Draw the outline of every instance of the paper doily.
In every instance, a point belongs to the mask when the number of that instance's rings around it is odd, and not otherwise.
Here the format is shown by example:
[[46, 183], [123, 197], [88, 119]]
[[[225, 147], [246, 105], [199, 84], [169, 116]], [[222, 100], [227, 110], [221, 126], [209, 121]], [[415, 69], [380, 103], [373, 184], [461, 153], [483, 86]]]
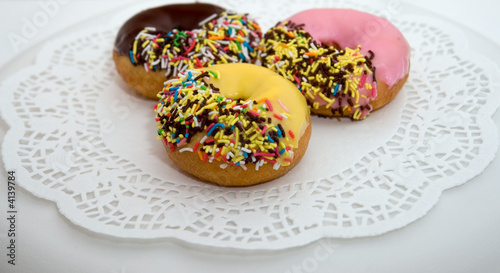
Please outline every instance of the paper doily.
[[[110, 25], [79, 32], [48, 43], [37, 57], [36, 64], [16, 73], [2, 84], [0, 94], [2, 116], [10, 127], [3, 142], [2, 155], [7, 169], [15, 169], [19, 175], [18, 183], [33, 194], [56, 202], [60, 211], [75, 224], [98, 233], [127, 238], [175, 238], [196, 244], [247, 249], [278, 249], [302, 245], [324, 237], [355, 237], [381, 234], [406, 225], [425, 215], [438, 200], [443, 190], [462, 184], [482, 171], [494, 157], [498, 144], [496, 129], [491, 117], [500, 104], [499, 89], [500, 72], [492, 62], [470, 50], [462, 33], [454, 26], [434, 18], [395, 14], [391, 20], [406, 36], [412, 48], [412, 65], [409, 81], [393, 102], [361, 122], [329, 120], [313, 117], [313, 133], [309, 149], [301, 163], [285, 176], [273, 182], [246, 188], [224, 188], [199, 182], [185, 175], [169, 162], [155, 133], [153, 102], [134, 95], [121, 81], [114, 70], [110, 54], [115, 34], [127, 11], [113, 20]], [[387, 15], [387, 10], [363, 6], [349, 2], [316, 1], [312, 3], [281, 6], [277, 3], [246, 4], [242, 1], [220, 1], [222, 6], [261, 15], [257, 19], [265, 29], [301, 9], [316, 6], [343, 6], [366, 10], [376, 14]]]

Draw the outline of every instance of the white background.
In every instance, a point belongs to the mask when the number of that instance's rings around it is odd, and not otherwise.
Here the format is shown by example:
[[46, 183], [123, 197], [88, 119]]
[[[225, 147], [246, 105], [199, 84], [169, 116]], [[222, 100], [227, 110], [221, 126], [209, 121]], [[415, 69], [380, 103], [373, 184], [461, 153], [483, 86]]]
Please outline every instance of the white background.
[[[423, 218], [402, 229], [378, 237], [324, 241], [289, 250], [256, 252], [201, 248], [172, 240], [122, 240], [92, 233], [75, 226], [60, 215], [54, 203], [35, 197], [22, 189], [17, 189], [18, 221], [17, 266], [11, 266], [6, 263], [6, 237], [7, 223], [5, 219], [6, 192], [4, 183], [0, 183], [0, 272], [211, 272], [500, 272], [500, 161], [498, 157], [481, 175], [462, 186], [446, 191], [438, 204]], [[87, 21], [95, 16], [119, 9], [137, 1], [128, 0], [118, 1], [60, 1], [59, 10], [44, 23], [37, 25], [28, 37], [20, 35], [28, 22], [34, 22], [46, 3], [57, 0], [23, 1], [4, 1], [0, 2], [0, 66], [16, 66], [16, 60], [23, 58], [23, 51], [29, 47], [36, 47], [60, 31], [80, 22]], [[500, 15], [500, 2], [491, 0], [464, 1], [422, 0], [417, 2], [403, 1], [426, 9], [489, 38], [500, 48]], [[7, 126], [1, 121], [0, 136], [5, 135], [1, 130]], [[2, 167], [0, 181], [4, 181], [5, 173]], [[16, 35], [25, 39], [13, 41]], [[500, 115], [496, 112], [495, 120], [499, 120]]]

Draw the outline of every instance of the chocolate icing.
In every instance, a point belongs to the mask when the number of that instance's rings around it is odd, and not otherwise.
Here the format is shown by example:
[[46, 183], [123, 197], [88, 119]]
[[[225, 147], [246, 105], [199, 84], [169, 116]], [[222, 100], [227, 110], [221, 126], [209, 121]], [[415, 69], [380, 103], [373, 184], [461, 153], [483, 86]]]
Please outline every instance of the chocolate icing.
[[168, 32], [174, 29], [177, 29], [185, 31], [194, 29], [199, 27], [198, 23], [215, 13], [218, 14], [225, 11], [223, 8], [210, 4], [195, 3], [191, 4], [185, 4], [167, 5], [142, 11], [131, 18], [121, 27], [116, 37], [114, 49], [121, 55], [128, 55], [135, 37], [138, 33], [146, 27], [154, 27], [159, 31], [163, 31]]

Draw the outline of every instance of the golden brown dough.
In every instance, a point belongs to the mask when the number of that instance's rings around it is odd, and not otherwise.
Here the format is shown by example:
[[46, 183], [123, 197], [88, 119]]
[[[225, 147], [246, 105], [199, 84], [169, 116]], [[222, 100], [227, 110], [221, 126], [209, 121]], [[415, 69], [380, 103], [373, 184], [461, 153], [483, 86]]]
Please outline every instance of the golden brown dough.
[[261, 166], [258, 171], [255, 168], [255, 163], [250, 163], [247, 170], [240, 168], [231, 168], [221, 169], [218, 164], [204, 162], [200, 160], [198, 154], [185, 152], [183, 154], [176, 151], [173, 152], [163, 143], [169, 157], [174, 163], [184, 171], [202, 180], [224, 186], [249, 186], [269, 181], [281, 177], [293, 168], [303, 157], [307, 149], [309, 140], [311, 136], [311, 125], [310, 123], [300, 140], [298, 148], [293, 150], [295, 155], [293, 160], [290, 165], [281, 167], [277, 170], [273, 169], [273, 164], [266, 164]]

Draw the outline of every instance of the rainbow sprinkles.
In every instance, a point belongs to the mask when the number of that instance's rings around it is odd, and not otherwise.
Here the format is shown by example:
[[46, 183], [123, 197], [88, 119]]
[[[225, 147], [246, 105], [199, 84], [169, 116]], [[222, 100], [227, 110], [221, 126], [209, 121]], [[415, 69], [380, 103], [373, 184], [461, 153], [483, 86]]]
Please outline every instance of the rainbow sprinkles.
[[257, 170], [264, 164], [273, 164], [274, 169], [289, 165], [294, 157], [293, 147], [290, 143], [297, 133], [290, 130], [287, 133], [279, 121], [289, 119], [289, 111], [281, 101], [276, 105], [272, 105], [268, 99], [264, 98], [259, 101], [227, 98], [220, 93], [219, 89], [207, 80], [211, 78], [216, 79], [220, 78], [218, 71], [195, 69], [180, 73], [178, 78], [167, 81], [164, 90], [158, 94], [159, 101], [155, 108], [159, 139], [173, 152], [177, 149], [181, 152], [192, 152], [198, 154], [200, 160], [207, 162], [219, 162], [222, 169], [232, 166], [246, 170], [250, 164]]
[[164, 70], [167, 78], [177, 76], [179, 72], [215, 64], [244, 62], [254, 63], [256, 49], [262, 36], [260, 26], [245, 14], [230, 14], [223, 12], [219, 14], [214, 14], [199, 23], [200, 28], [187, 31], [175, 29], [167, 33], [160, 31], [153, 27], [146, 27], [137, 34], [131, 46], [129, 57], [132, 64], [137, 65], [143, 65], [146, 71], [153, 71]]
[[296, 85], [306, 98], [309, 105], [315, 110], [325, 106], [335, 116], [348, 116], [355, 120], [364, 119], [372, 110], [371, 101], [376, 98], [377, 94], [375, 78], [375, 68], [371, 62], [374, 57], [373, 52], [369, 51], [371, 55], [367, 57], [360, 53], [360, 47], [354, 49], [348, 48], [341, 50], [329, 45], [318, 43], [303, 29], [303, 25], [297, 25], [292, 22], [282, 22], [267, 32], [261, 42], [262, 51], [258, 52], [258, 57], [263, 65], [278, 73]]

